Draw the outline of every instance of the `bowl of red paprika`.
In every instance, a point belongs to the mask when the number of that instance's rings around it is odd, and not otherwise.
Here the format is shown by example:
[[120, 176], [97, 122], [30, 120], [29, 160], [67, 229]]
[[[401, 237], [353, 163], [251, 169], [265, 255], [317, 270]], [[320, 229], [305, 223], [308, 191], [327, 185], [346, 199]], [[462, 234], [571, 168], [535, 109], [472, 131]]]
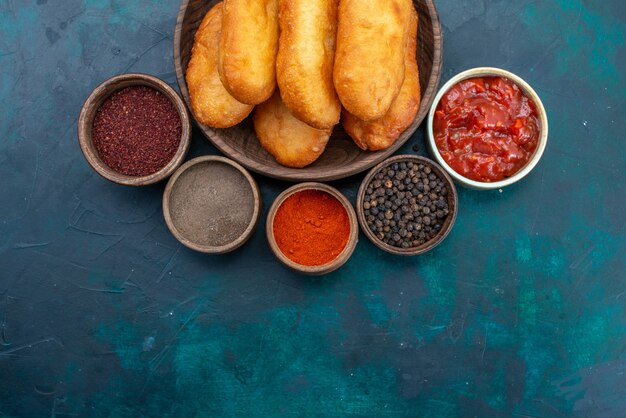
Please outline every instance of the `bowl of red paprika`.
[[325, 184], [311, 182], [298, 184], [287, 189], [276, 198], [269, 211], [266, 224], [266, 234], [271, 250], [282, 263], [293, 270], [308, 275], [324, 275], [336, 270], [346, 263], [354, 251], [358, 240], [358, 223], [355, 211], [348, 199], [336, 189]]
[[146, 74], [133, 73], [115, 76], [105, 81], [94, 89], [83, 105], [78, 122], [78, 138], [81, 149], [89, 165], [104, 178], [121, 185], [134, 186], [144, 186], [159, 182], [171, 176], [185, 159], [190, 145], [192, 128], [188, 111], [180, 95], [164, 81]]
[[470, 188], [485, 190], [502, 188], [518, 181], [530, 173], [542, 157], [548, 138], [548, 121], [545, 109], [538, 95], [528, 83], [518, 76], [506, 70], [488, 67], [468, 69], [453, 77], [440, 89], [433, 102], [427, 121], [428, 144], [433, 157], [457, 183]]

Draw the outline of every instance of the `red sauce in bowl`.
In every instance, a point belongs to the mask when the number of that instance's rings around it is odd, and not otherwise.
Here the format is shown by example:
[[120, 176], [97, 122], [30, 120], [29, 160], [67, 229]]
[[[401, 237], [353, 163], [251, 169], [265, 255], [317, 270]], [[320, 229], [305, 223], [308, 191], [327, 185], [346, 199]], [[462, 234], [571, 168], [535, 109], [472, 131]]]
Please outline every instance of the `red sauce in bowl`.
[[446, 92], [440, 101], [435, 112], [433, 124], [433, 131], [437, 147], [444, 160], [453, 170], [465, 177], [479, 182], [493, 182], [502, 180], [515, 174], [529, 161], [537, 148], [541, 127], [539, 116], [534, 102], [524, 94], [513, 81], [502, 77], [476, 77], [459, 82]]

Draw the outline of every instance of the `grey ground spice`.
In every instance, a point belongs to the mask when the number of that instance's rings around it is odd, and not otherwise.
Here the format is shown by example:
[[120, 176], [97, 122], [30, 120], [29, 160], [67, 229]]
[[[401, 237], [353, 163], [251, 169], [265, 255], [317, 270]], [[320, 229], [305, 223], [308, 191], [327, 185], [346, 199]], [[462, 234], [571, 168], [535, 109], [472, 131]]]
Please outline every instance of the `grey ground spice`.
[[176, 182], [171, 192], [170, 199], [170, 212], [173, 224], [184, 237], [197, 244], [212, 246], [222, 246], [230, 243], [242, 236], [253, 218], [255, 201], [252, 189], [246, 177], [236, 169], [227, 164], [218, 162], [205, 162], [196, 165], [183, 172]]

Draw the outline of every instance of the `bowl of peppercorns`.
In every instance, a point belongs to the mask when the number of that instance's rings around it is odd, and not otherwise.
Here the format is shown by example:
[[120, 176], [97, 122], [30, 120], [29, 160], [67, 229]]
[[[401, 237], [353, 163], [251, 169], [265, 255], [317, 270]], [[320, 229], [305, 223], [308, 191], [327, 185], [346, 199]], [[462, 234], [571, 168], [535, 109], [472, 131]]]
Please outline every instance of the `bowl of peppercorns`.
[[359, 222], [363, 231], [370, 241], [383, 250], [393, 254], [409, 256], [422, 254], [432, 249], [441, 243], [451, 231], [457, 215], [458, 201], [456, 189], [451, 178], [439, 165], [424, 157], [409, 155], [400, 155], [383, 161], [369, 172], [361, 184], [357, 197], [357, 213]]
[[190, 118], [183, 100], [175, 90], [162, 80], [146, 74], [122, 74], [108, 79], [94, 89], [83, 105], [78, 122], [78, 138], [81, 149], [89, 165], [101, 176], [115, 183], [130, 186], [143, 186], [157, 183], [171, 176], [184, 161], [191, 142], [191, 125]]

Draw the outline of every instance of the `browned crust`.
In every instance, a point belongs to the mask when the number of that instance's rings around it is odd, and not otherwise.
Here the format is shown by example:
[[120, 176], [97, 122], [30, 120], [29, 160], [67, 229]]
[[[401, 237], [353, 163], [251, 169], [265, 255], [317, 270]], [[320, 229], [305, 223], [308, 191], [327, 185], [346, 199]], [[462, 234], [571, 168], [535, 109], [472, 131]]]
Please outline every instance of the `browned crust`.
[[366, 122], [361, 120], [344, 109], [342, 119], [343, 127], [361, 149], [375, 151], [385, 149], [393, 145], [400, 136], [413, 122], [418, 112], [421, 96], [419, 77], [419, 70], [416, 58], [416, 54], [418, 23], [418, 16], [414, 8], [411, 17], [410, 30], [405, 57], [405, 77], [399, 94], [394, 101], [386, 115], [382, 118], [374, 121]]
[[276, 160], [280, 164], [288, 167], [301, 168], [313, 163], [323, 153], [333, 129], [319, 130], [306, 124], [293, 116], [281, 100], [280, 94], [277, 90], [270, 100], [256, 107], [253, 117], [253, 121], [256, 134], [263, 148], [269, 152]]
[[206, 125], [217, 128], [225, 128], [233, 126], [239, 123], [251, 113], [253, 106], [241, 103], [231, 96], [222, 84], [217, 70], [218, 50], [220, 36], [222, 15], [222, 3], [217, 3], [205, 16], [196, 34], [191, 57], [187, 70], [186, 77], [192, 109], [197, 120]]
[[270, 98], [276, 86], [276, 56], [278, 48], [278, 0], [224, 0], [224, 10], [222, 24], [222, 32], [219, 47], [219, 58], [218, 69], [222, 82], [231, 95], [243, 103], [252, 104], [258, 104]]
[[337, 25], [337, 14], [338, 0], [279, 0], [279, 19], [280, 35], [277, 59], [277, 80], [283, 101], [295, 117], [318, 129], [331, 128], [340, 121], [341, 104], [336, 94], [333, 82], [333, 72]]
[[334, 85], [343, 106], [351, 113], [360, 119], [368, 121], [378, 119], [385, 115], [399, 92], [404, 79], [404, 55], [408, 35], [412, 4], [409, 0], [341, 0], [339, 4], [337, 41], [334, 71]]

